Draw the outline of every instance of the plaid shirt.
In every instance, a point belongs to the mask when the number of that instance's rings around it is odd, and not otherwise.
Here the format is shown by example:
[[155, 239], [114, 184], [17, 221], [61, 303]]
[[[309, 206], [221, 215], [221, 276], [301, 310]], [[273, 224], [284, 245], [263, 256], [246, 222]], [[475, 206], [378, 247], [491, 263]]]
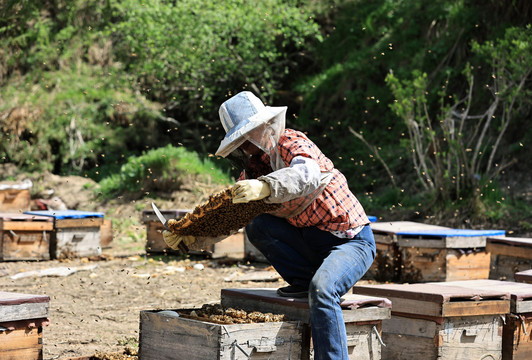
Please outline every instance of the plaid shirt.
[[[300, 214], [286, 220], [291, 224], [297, 227], [306, 227], [315, 226], [324, 231], [343, 231], [355, 228], [370, 223], [361, 204], [349, 189], [345, 176], [335, 168], [331, 160], [326, 157], [316, 145], [301, 132], [286, 128], [284, 134], [280, 137], [277, 148], [283, 161], [288, 167], [294, 157], [301, 156], [311, 158], [319, 165], [322, 172], [333, 172], [332, 180], [320, 195]], [[247, 174], [251, 173], [253, 178], [272, 173], [269, 156], [265, 154], [259, 157], [251, 157]], [[244, 172], [239, 178], [244, 180]]]

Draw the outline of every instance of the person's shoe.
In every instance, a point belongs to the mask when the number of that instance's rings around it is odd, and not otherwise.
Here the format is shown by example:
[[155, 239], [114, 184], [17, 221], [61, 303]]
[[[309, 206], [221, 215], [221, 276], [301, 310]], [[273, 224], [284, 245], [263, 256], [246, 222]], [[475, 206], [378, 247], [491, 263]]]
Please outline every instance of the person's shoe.
[[307, 298], [308, 296], [308, 289], [304, 288], [305, 287], [297, 286], [290, 285], [288, 286], [277, 289], [277, 294], [283, 297], [300, 298]]

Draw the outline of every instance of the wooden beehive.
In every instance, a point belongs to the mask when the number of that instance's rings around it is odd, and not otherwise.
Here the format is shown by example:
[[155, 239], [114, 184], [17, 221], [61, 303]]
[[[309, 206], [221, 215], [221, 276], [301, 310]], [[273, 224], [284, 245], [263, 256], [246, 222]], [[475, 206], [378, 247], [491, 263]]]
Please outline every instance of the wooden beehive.
[[5, 360], [43, 360], [43, 348], [42, 339], [43, 327], [48, 325], [49, 307], [49, 297], [44, 295], [36, 295], [6, 292], [0, 292], [0, 359]]
[[490, 278], [498, 280], [513, 280], [515, 273], [532, 268], [532, 239], [528, 238], [522, 238], [499, 236], [487, 237], [486, 249], [491, 255], [491, 261]]
[[374, 235], [376, 246], [376, 256], [375, 260], [366, 274], [363, 279], [370, 279], [380, 281], [390, 281], [399, 282], [403, 276], [403, 271], [402, 267], [401, 254], [397, 244], [398, 239], [397, 232], [409, 230], [427, 230], [450, 229], [445, 227], [408, 221], [397, 221], [391, 222], [388, 221], [384, 222], [373, 222], [370, 224]]
[[25, 213], [31, 215], [47, 216], [53, 218], [54, 222], [54, 229], [50, 244], [50, 258], [55, 259], [97, 256], [101, 255], [101, 228], [104, 218], [104, 214], [99, 212], [94, 212], [75, 210], [54, 211], [50, 210], [44, 210], [42, 211], [29, 211]]
[[50, 260], [50, 241], [53, 230], [53, 219], [48, 217], [14, 213], [0, 213], [0, 260], [4, 261], [11, 260]]
[[240, 324], [220, 324], [169, 315], [169, 312], [178, 312], [183, 310], [172, 310], [158, 311], [144, 310], [140, 314], [139, 358], [145, 360], [172, 360], [237, 359], [300, 359], [301, 355], [304, 327], [297, 321], [290, 321]]
[[482, 290], [453, 286], [446, 286], [430, 283], [413, 284], [355, 285], [353, 289], [354, 293], [388, 298], [392, 303], [392, 315], [390, 320], [383, 320], [383, 340], [386, 345], [383, 349], [382, 360], [410, 360], [414, 358], [430, 360], [502, 359], [502, 335], [503, 315], [508, 314], [510, 310], [510, 301], [508, 292], [495, 290]]
[[[374, 360], [380, 359], [381, 349], [380, 339], [382, 320], [390, 318], [391, 310], [391, 302], [384, 298], [351, 294], [346, 294], [342, 299], [343, 316], [347, 332], [349, 359]], [[250, 289], [222, 289], [221, 296], [222, 307], [230, 307], [239, 308], [249, 311], [267, 312], [285, 314], [288, 318], [301, 321], [307, 329], [306, 333], [310, 334], [310, 320], [308, 300], [282, 297], [276, 294], [276, 289], [264, 288]], [[313, 354], [310, 337], [304, 338], [302, 359], [313, 359]]]
[[0, 186], [0, 212], [14, 212], [25, 211], [30, 210], [31, 202], [31, 197], [29, 188], [23, 184], [2, 183]]
[[[377, 245], [377, 252], [379, 252], [379, 241], [384, 244], [393, 258], [393, 262], [388, 265], [393, 269], [391, 279], [377, 279], [381, 281], [412, 282], [449, 281], [471, 279], [485, 279], [489, 278], [490, 262], [490, 256], [486, 249], [486, 239], [491, 236], [504, 235], [505, 231], [501, 230], [478, 230], [456, 229], [409, 222], [388, 222], [372, 224]], [[378, 256], [373, 266], [380, 266]]]
[[514, 278], [516, 282], [521, 282], [528, 283], [532, 284], [532, 269], [528, 269], [530, 270], [526, 270], [518, 272], [517, 271], [514, 275]]
[[[160, 253], [176, 254], [180, 252], [178, 250], [174, 250], [167, 246], [163, 239], [162, 232], [166, 229], [159, 220], [153, 210], [144, 210], [142, 213], [142, 221], [145, 225], [147, 238], [146, 245], [146, 253], [151, 254], [162, 254]], [[168, 210], [161, 210], [161, 212], [166, 219], [179, 219], [191, 210], [177, 209], [170, 209]]]
[[457, 281], [440, 284], [448, 286], [459, 286], [473, 289], [488, 290], [494, 290], [507, 292], [510, 296], [510, 313], [506, 317], [503, 328], [502, 341], [502, 360], [532, 359], [532, 340], [530, 336], [532, 329], [532, 284], [520, 283], [510, 281], [490, 280], [468, 280], [466, 281]]

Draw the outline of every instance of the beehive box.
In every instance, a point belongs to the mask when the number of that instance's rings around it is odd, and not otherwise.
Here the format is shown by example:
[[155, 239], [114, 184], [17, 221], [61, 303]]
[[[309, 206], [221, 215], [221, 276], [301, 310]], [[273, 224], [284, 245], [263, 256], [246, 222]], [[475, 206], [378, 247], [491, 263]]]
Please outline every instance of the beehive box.
[[24, 214], [46, 216], [53, 218], [54, 222], [54, 230], [52, 234], [50, 245], [50, 257], [53, 259], [96, 256], [101, 255], [101, 225], [103, 224], [104, 214], [99, 212], [94, 212], [75, 210], [54, 211], [46, 210], [41, 211], [29, 211]]
[[528, 283], [532, 284], [532, 269], [528, 269], [530, 270], [526, 270], [518, 272], [514, 274], [514, 278], [516, 282], [521, 282]]
[[408, 221], [397, 221], [391, 222], [388, 221], [384, 222], [373, 222], [370, 224], [374, 235], [376, 246], [376, 256], [375, 260], [366, 274], [363, 279], [370, 279], [380, 281], [390, 281], [399, 282], [403, 276], [403, 272], [401, 256], [397, 243], [398, 239], [397, 232], [412, 230], [416, 231], [421, 230], [429, 230], [450, 229], [446, 227]]
[[240, 324], [221, 324], [180, 317], [171, 316], [171, 312], [178, 312], [184, 310], [168, 310], [162, 311], [143, 310], [140, 315], [139, 358], [145, 360], [172, 360], [237, 359], [301, 359], [302, 343], [305, 328], [297, 321], [290, 321]]
[[24, 181], [20, 183], [10, 182], [4, 182], [0, 183], [0, 212], [14, 212], [25, 211], [30, 210], [31, 203], [31, 199], [30, 190], [32, 186], [31, 181]]
[[49, 297], [44, 295], [36, 295], [5, 292], [0, 292], [0, 359], [5, 360], [43, 360], [43, 327], [48, 324], [49, 308]]
[[[372, 228], [375, 226], [376, 242], [383, 238], [392, 244], [394, 259], [392, 280], [396, 282], [412, 282], [451, 281], [469, 279], [485, 279], [489, 278], [490, 262], [490, 256], [486, 249], [486, 239], [491, 236], [504, 235], [505, 230], [478, 230], [454, 229], [429, 225], [422, 225], [410, 222], [389, 222], [384, 225], [372, 224]], [[373, 266], [378, 266], [378, 257]], [[382, 281], [391, 279], [379, 279]]]
[[[225, 258], [244, 259], [244, 232], [242, 230], [229, 236], [222, 240], [209, 245], [205, 249], [199, 250], [190, 250], [189, 253], [207, 255], [213, 258]], [[180, 250], [174, 250], [167, 246], [163, 238], [162, 233], [165, 229], [153, 210], [145, 210], [142, 214], [142, 220], [146, 225], [147, 237], [146, 248], [146, 252], [150, 254], [158, 254], [162, 253], [175, 254], [179, 254]], [[174, 210], [161, 210], [162, 215], [167, 219], [180, 219], [191, 210], [177, 209]]]
[[[149, 254], [154, 254], [167, 253], [171, 254], [180, 252], [178, 250], [174, 250], [167, 246], [163, 238], [162, 233], [165, 229], [165, 228], [158, 218], [153, 210], [144, 210], [142, 213], [142, 221], [145, 225], [147, 238], [146, 245], [146, 252]], [[167, 220], [172, 219], [179, 219], [191, 210], [179, 209], [170, 209], [168, 210], [160, 210], [163, 215]]]
[[[348, 343], [349, 359], [372, 360], [380, 359], [381, 349], [380, 339], [382, 320], [391, 318], [391, 302], [384, 298], [351, 294], [346, 294], [342, 299], [343, 316], [346, 328]], [[288, 318], [301, 321], [307, 329], [306, 332], [310, 334], [310, 320], [308, 300], [282, 297], [276, 294], [276, 289], [262, 288], [252, 289], [222, 289], [221, 296], [221, 302], [223, 307], [241, 308], [247, 311], [253, 311], [277, 313], [285, 314]], [[304, 338], [302, 359], [313, 359], [313, 354], [310, 337]]]
[[508, 314], [510, 310], [510, 301], [508, 292], [494, 289], [482, 290], [453, 286], [445, 286], [429, 283], [413, 284], [357, 285], [353, 288], [354, 293], [388, 298], [392, 303], [392, 315], [390, 320], [383, 320], [383, 340], [386, 345], [383, 349], [382, 360], [410, 360], [414, 358], [430, 360], [502, 359], [502, 335], [503, 315]]
[[513, 280], [515, 273], [532, 268], [532, 239], [528, 238], [522, 238], [499, 236], [487, 237], [486, 249], [491, 255], [491, 261], [490, 278], [497, 280]]
[[4, 261], [13, 260], [50, 260], [50, 240], [53, 229], [53, 220], [48, 217], [14, 213], [0, 213], [0, 260]]
[[441, 283], [442, 285], [455, 286], [484, 290], [494, 290], [508, 292], [511, 300], [510, 305], [510, 313], [506, 317], [503, 328], [502, 341], [502, 360], [532, 359], [532, 340], [530, 337], [532, 330], [532, 284], [520, 283], [510, 281], [488, 280], [467, 280], [445, 283]]

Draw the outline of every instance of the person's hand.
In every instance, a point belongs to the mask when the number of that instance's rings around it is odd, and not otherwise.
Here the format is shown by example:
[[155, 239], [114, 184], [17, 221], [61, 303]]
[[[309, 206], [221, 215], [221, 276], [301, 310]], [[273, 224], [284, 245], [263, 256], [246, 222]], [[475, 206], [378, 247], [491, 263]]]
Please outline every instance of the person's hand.
[[164, 230], [162, 234], [165, 242], [169, 247], [175, 250], [179, 250], [179, 244], [182, 242], [188, 247], [195, 242], [195, 237], [193, 236], [186, 236], [176, 235], [171, 232], [167, 230]]
[[270, 195], [271, 191], [269, 184], [267, 182], [260, 180], [253, 179], [251, 180], [244, 180], [236, 182], [232, 189], [233, 203], [247, 203], [253, 201], [260, 200]]

